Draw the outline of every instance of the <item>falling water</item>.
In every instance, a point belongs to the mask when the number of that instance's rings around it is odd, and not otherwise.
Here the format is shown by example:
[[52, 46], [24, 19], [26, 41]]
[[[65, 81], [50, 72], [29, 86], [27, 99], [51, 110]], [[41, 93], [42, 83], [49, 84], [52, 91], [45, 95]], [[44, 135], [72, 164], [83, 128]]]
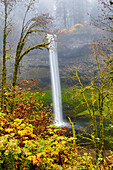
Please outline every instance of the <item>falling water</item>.
[[54, 118], [54, 122], [56, 126], [62, 126], [63, 124], [63, 119], [62, 108], [61, 93], [60, 81], [59, 72], [58, 60], [57, 49], [56, 35], [54, 35], [48, 34], [47, 36], [49, 43], [50, 41], [49, 49], [49, 53], [50, 65], [51, 79], [52, 87], [53, 103], [53, 107], [55, 116]]

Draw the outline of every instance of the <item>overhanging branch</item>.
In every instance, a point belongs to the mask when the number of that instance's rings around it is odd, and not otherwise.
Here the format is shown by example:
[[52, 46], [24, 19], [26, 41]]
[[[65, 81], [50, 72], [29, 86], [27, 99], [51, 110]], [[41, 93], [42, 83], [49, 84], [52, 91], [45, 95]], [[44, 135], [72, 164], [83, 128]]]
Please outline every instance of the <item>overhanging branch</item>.
[[20, 55], [19, 62], [22, 60], [23, 56], [24, 56], [30, 52], [31, 51], [35, 49], [38, 49], [43, 50], [44, 48], [48, 48], [48, 45], [51, 43], [41, 43], [43, 44], [39, 44], [30, 48], [28, 48], [23, 52], [24, 53]]

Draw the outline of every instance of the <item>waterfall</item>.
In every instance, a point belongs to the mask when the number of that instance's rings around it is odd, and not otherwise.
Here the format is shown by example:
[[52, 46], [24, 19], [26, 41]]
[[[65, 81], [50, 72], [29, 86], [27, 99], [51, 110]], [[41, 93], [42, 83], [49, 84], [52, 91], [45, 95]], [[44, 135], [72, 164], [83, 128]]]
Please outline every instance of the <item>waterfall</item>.
[[48, 34], [47, 36], [49, 43], [50, 41], [49, 48], [49, 52], [50, 68], [51, 76], [52, 90], [53, 104], [54, 116], [55, 114], [54, 118], [54, 122], [56, 126], [62, 126], [63, 124], [63, 120], [62, 105], [61, 94], [60, 79], [59, 72], [58, 59], [57, 48], [57, 44], [56, 39], [57, 39], [56, 35], [54, 35]]

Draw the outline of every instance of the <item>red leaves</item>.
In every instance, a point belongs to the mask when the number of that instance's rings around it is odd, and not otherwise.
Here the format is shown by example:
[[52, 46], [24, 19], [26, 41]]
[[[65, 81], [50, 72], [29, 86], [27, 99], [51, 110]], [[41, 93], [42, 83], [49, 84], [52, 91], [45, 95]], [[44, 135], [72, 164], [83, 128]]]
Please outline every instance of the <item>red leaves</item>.
[[27, 84], [30, 83], [26, 80], [23, 80], [21, 81]]
[[34, 81], [34, 79], [30, 79], [30, 81]]
[[[12, 88], [13, 89], [9, 89], [9, 91], [7, 95], [7, 103], [9, 110], [9, 112], [7, 109], [7, 113], [9, 113], [7, 116], [8, 121], [12, 120], [12, 121], [17, 118], [21, 118], [22, 119], [27, 123], [27, 122], [32, 124], [35, 126], [34, 131], [37, 136], [39, 136], [44, 137], [45, 135], [47, 126], [52, 122], [52, 118], [50, 118], [50, 116], [51, 108], [43, 106], [43, 102], [41, 101], [39, 102], [37, 98], [37, 95], [41, 95], [39, 92], [40, 89], [35, 82], [35, 80], [31, 79], [29, 81], [25, 80], [22, 81], [21, 87], [18, 86], [16, 89]], [[12, 103], [13, 105], [14, 103], [14, 108], [12, 112], [12, 114], [10, 114], [11, 110]], [[31, 93], [32, 87], [34, 92], [35, 89], [38, 90], [38, 93], [32, 92]]]
[[34, 156], [32, 160], [33, 164], [34, 165], [38, 165], [36, 164], [42, 161], [42, 159], [40, 157], [36, 156]]
[[18, 162], [16, 162], [16, 168], [18, 168], [20, 163]]

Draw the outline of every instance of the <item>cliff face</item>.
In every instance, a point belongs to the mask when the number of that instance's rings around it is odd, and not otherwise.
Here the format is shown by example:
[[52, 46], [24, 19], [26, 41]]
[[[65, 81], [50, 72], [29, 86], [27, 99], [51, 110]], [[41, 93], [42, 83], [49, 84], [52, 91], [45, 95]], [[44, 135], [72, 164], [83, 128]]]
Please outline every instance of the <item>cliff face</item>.
[[[93, 59], [90, 59], [90, 54], [88, 53], [89, 49], [87, 45], [91, 45], [92, 41], [93, 40], [95, 35], [86, 33], [81, 33], [81, 32], [77, 34], [76, 33], [70, 34], [65, 34], [63, 33], [58, 36], [58, 53], [59, 65], [60, 75], [62, 87], [65, 87], [73, 85], [73, 83], [76, 83], [69, 77], [73, 76], [73, 70], [74, 70], [78, 69], [78, 73], [81, 78], [83, 81], [83, 83], [87, 83], [89, 81], [88, 78], [92, 76], [91, 75], [96, 73], [97, 69], [96, 65], [94, 64]], [[30, 55], [25, 56], [20, 65], [19, 75], [18, 76], [18, 80], [20, 81], [24, 79], [28, 79], [32, 78], [39, 82], [39, 86], [44, 89], [49, 89], [51, 85], [50, 75], [49, 56], [48, 52], [47, 50], [39, 51], [41, 50], [36, 50], [29, 54]], [[8, 81], [12, 80], [12, 75], [14, 63], [14, 60], [9, 60], [7, 61], [7, 65]]]
[[72, 79], [72, 78], [76, 71], [77, 70], [80, 77], [83, 83], [85, 84], [89, 83], [90, 78], [96, 74], [97, 72], [97, 66], [94, 62], [94, 59], [90, 52], [90, 45], [94, 42], [92, 42], [95, 37], [99, 35], [86, 34], [86, 33], [84, 34], [77, 34], [61, 36], [59, 39], [63, 39], [58, 44], [59, 63], [61, 76], [61, 82], [63, 86], [70, 86], [75, 84], [76, 82], [76, 81]]

